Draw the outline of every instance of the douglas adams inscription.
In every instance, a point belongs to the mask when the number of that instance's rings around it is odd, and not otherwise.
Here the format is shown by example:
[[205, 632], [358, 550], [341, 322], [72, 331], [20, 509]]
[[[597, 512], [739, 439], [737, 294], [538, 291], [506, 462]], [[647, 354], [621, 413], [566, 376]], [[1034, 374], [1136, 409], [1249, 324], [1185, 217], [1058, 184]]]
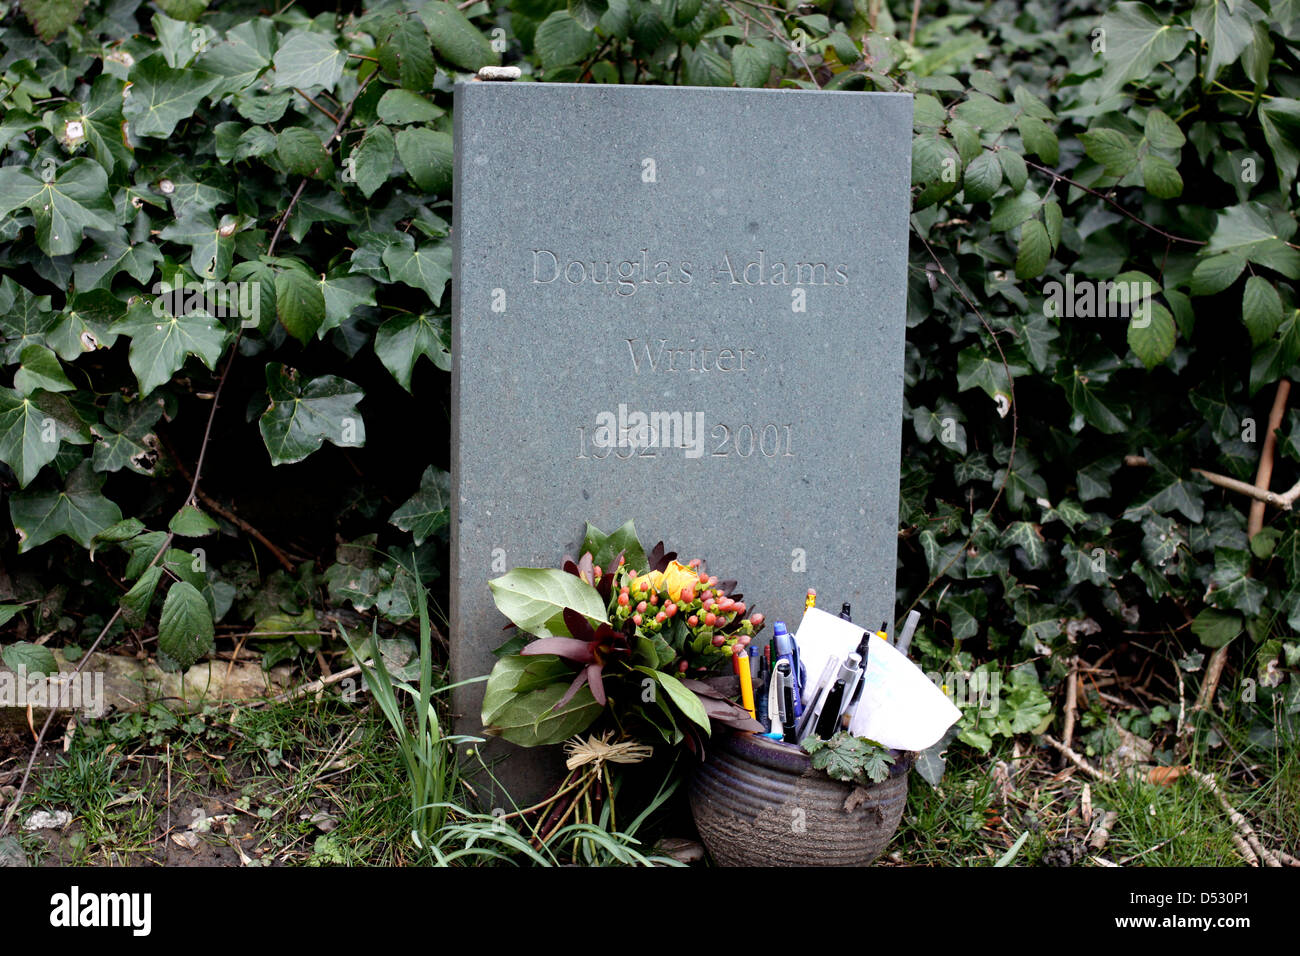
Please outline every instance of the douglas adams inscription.
[[583, 259], [563, 257], [548, 249], [533, 249], [531, 282], [542, 285], [560, 282], [573, 286], [591, 285], [611, 287], [620, 296], [633, 296], [641, 286], [688, 286], [698, 281], [750, 286], [846, 286], [849, 282], [848, 265], [814, 261], [787, 261], [772, 258], [761, 248], [751, 257], [724, 252], [719, 262], [711, 264], [651, 257], [649, 250], [643, 248], [636, 259], [609, 260]]

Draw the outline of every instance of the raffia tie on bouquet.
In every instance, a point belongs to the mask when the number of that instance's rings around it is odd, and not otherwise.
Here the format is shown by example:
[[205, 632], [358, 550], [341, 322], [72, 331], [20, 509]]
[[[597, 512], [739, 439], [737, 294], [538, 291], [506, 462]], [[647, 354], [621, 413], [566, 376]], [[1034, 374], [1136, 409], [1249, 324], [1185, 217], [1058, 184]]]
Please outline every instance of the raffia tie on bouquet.
[[571, 771], [588, 765], [587, 773], [598, 777], [605, 763], [635, 764], [649, 758], [653, 752], [653, 747], [632, 741], [610, 743], [612, 732], [607, 731], [599, 737], [589, 736], [585, 741], [578, 737], [573, 738], [565, 743], [566, 768]]

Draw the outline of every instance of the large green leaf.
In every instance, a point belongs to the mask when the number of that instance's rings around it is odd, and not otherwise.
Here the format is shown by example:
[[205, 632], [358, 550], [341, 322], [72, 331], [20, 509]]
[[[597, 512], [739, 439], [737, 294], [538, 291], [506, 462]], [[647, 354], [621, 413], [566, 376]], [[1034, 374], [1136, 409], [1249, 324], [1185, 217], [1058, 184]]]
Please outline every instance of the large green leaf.
[[371, 197], [378, 188], [386, 182], [391, 172], [395, 155], [395, 144], [391, 131], [385, 125], [377, 125], [368, 130], [352, 155], [352, 169], [358, 187], [367, 198]]
[[37, 245], [50, 257], [74, 252], [81, 243], [85, 229], [112, 230], [115, 226], [112, 217], [113, 207], [109, 197], [107, 175], [99, 164], [89, 158], [78, 158], [59, 165], [49, 183], [24, 166], [5, 166], [0, 169], [0, 216], [7, 216], [16, 209], [27, 207], [35, 220]]
[[131, 84], [122, 109], [132, 135], [165, 138], [171, 137], [180, 122], [193, 116], [203, 98], [216, 89], [220, 78], [195, 68], [174, 69], [168, 66], [162, 54], [155, 54], [137, 62], [131, 70]]
[[576, 576], [555, 568], [516, 568], [489, 582], [494, 600], [499, 610], [519, 628], [540, 637], [569, 635], [563, 621], [563, 610], [569, 608], [598, 623], [607, 621], [605, 604], [596, 589]]
[[270, 404], [259, 420], [259, 428], [273, 464], [278, 465], [300, 461], [318, 449], [325, 440], [342, 447], [362, 446], [365, 441], [364, 423], [356, 407], [364, 394], [358, 386], [332, 374], [304, 380], [300, 373], [279, 363], [268, 363], [265, 373]]
[[94, 472], [89, 461], [84, 461], [69, 474], [63, 489], [33, 487], [14, 494], [10, 500], [10, 517], [20, 539], [19, 552], [25, 552], [60, 535], [66, 535], [88, 549], [95, 534], [122, 520], [119, 507], [100, 493], [105, 477]]
[[304, 88], [319, 87], [331, 92], [341, 78], [346, 56], [335, 44], [334, 40], [325, 34], [294, 29], [285, 39], [274, 56], [274, 86], [282, 88]]
[[275, 280], [277, 315], [284, 328], [304, 345], [313, 337], [326, 318], [326, 299], [321, 284], [303, 268], [283, 268], [277, 272]]
[[556, 710], [556, 706], [567, 691], [565, 683], [555, 683], [511, 698], [506, 704], [498, 709], [490, 726], [485, 727], [485, 731], [499, 736], [519, 746], [529, 747], [558, 744], [587, 729], [605, 708], [595, 700], [588, 686], [582, 687], [567, 704]]
[[445, 317], [428, 313], [413, 314], [407, 313], [388, 320], [375, 334], [374, 349], [383, 364], [404, 389], [411, 391], [411, 378], [416, 361], [423, 355], [431, 359], [436, 366], [444, 371], [451, 371], [450, 331]]
[[396, 149], [404, 167], [419, 187], [427, 193], [445, 193], [451, 185], [453, 153], [452, 138], [449, 134], [413, 125], [402, 130], [396, 135]]
[[1176, 336], [1174, 319], [1168, 310], [1158, 303], [1148, 302], [1142, 315], [1131, 318], [1128, 329], [1127, 338], [1130, 347], [1148, 370], [1163, 363], [1173, 351]]
[[[39, 676], [57, 674], [59, 670], [57, 660], [52, 652], [48, 647], [27, 642], [16, 642], [0, 649], [0, 657], [6, 666], [20, 674]], [[13, 706], [13, 701], [7, 699], [4, 706]]]
[[169, 314], [159, 306], [156, 314], [154, 305], [161, 301], [141, 302], [132, 307], [126, 316], [113, 326], [113, 332], [130, 336], [129, 362], [139, 382], [141, 395], [145, 396], [170, 380], [173, 374], [181, 368], [189, 355], [197, 356], [209, 369], [214, 368], [224, 351], [228, 333], [219, 321], [205, 312], [191, 313], [179, 317]]
[[587, 56], [595, 46], [596, 40], [595, 34], [580, 23], [566, 10], [556, 10], [549, 15], [537, 29], [534, 41], [538, 55], [545, 69], [553, 69], [577, 62]]
[[1100, 28], [1104, 32], [1105, 50], [1103, 55], [1102, 96], [1110, 95], [1131, 80], [1141, 80], [1148, 76], [1158, 64], [1175, 58], [1186, 47], [1188, 31], [1180, 24], [1168, 23], [1144, 2], [1121, 2], [1111, 5], [1101, 21]]
[[158, 637], [158, 649], [168, 659], [183, 668], [188, 667], [214, 648], [214, 627], [209, 606], [202, 593], [190, 583], [178, 580], [169, 590], [160, 615]]
[[26, 395], [0, 387], [0, 460], [12, 467], [21, 488], [30, 484], [42, 467], [54, 459], [63, 441], [75, 444], [87, 444], [91, 438], [89, 426], [75, 413], [67, 398], [41, 389]]
[[20, 5], [24, 14], [35, 30], [46, 43], [52, 42], [77, 20], [86, 5], [86, 0], [21, 0]]
[[417, 248], [409, 234], [402, 234], [402, 241], [386, 247], [382, 255], [382, 260], [392, 280], [425, 291], [434, 305], [440, 305], [445, 287], [451, 276], [452, 247], [446, 243], [427, 243]]
[[448, 472], [431, 465], [424, 470], [418, 490], [391, 515], [390, 523], [403, 530], [411, 533], [417, 547], [448, 524], [449, 516], [450, 490], [450, 476]]
[[386, 76], [396, 81], [405, 89], [419, 91], [427, 90], [432, 83], [436, 71], [434, 64], [430, 38], [423, 23], [417, 18], [396, 15], [387, 19], [381, 42], [376, 49], [376, 55]]
[[466, 70], [475, 71], [484, 66], [499, 63], [499, 57], [488, 40], [455, 5], [439, 0], [432, 0], [419, 7], [419, 15], [426, 27], [434, 48], [443, 59]]
[[1254, 22], [1264, 17], [1265, 13], [1249, 0], [1197, 0], [1190, 17], [1191, 26], [1206, 41], [1208, 56], [1204, 67], [1203, 82], [1207, 88], [1212, 85], [1222, 68], [1235, 62], [1252, 39]]

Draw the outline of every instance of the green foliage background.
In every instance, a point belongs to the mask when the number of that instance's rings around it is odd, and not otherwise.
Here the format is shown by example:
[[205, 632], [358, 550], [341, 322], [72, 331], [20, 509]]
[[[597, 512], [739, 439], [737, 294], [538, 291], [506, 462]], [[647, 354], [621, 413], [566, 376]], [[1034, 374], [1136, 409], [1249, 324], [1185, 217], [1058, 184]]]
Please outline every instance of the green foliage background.
[[[161, 655], [183, 665], [210, 651], [219, 623], [255, 624], [268, 664], [314, 649], [326, 605], [347, 603], [404, 622], [416, 612], [403, 560], [431, 580], [445, 563], [449, 243], [452, 85], [457, 75], [504, 60], [533, 80], [910, 91], [916, 95], [900, 552], [900, 607], [926, 610], [918, 653], [933, 668], [1015, 665], [1002, 719], [963, 721], [961, 738], [976, 746], [1040, 726], [1051, 710], [1040, 689], [1084, 646], [1129, 641], [1177, 658], [1189, 676], [1201, 673], [1207, 650], [1230, 642], [1274, 719], [1299, 713], [1300, 537], [1291, 515], [1271, 510], [1263, 532], [1247, 540], [1245, 498], [1211, 486], [1194, 468], [1252, 481], [1277, 381], [1295, 376], [1300, 347], [1295, 201], [1300, 152], [1300, 13], [1292, 0], [1198, 0], [1194, 4], [970, 2], [908, 4], [875, 0], [512, 0], [503, 4], [383, 3], [315, 14], [303, 4], [29, 0], [0, 7], [0, 351], [0, 482], [8, 521], [0, 521], [0, 623], [20, 628], [5, 657], [40, 662], [31, 637], [54, 628], [69, 643], [89, 643], [104, 626], [158, 635]], [[250, 560], [242, 529], [188, 493], [220, 374], [231, 367], [200, 487], [241, 514], [269, 501], [265, 522], [298, 539], [298, 562], [269, 574]], [[1139, 320], [1050, 314], [1050, 285], [1071, 280], [1150, 281], [1156, 299]], [[155, 282], [257, 282], [255, 318], [193, 304], [159, 318]], [[1273, 486], [1286, 487], [1298, 477], [1300, 412], [1286, 413]]]

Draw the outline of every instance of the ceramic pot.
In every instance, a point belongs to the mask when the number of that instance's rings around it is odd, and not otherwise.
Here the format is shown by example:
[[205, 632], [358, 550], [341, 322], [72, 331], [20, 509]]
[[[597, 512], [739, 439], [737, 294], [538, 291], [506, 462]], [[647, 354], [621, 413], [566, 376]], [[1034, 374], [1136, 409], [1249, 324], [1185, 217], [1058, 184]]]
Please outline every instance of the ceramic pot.
[[688, 794], [696, 826], [715, 864], [723, 866], [865, 866], [882, 853], [899, 824], [906, 801], [909, 771], [915, 754], [897, 752], [888, 779], [865, 787], [833, 780], [823, 772], [812, 768], [809, 756], [799, 747], [752, 734], [732, 733], [710, 742], [707, 757], [692, 777]]

